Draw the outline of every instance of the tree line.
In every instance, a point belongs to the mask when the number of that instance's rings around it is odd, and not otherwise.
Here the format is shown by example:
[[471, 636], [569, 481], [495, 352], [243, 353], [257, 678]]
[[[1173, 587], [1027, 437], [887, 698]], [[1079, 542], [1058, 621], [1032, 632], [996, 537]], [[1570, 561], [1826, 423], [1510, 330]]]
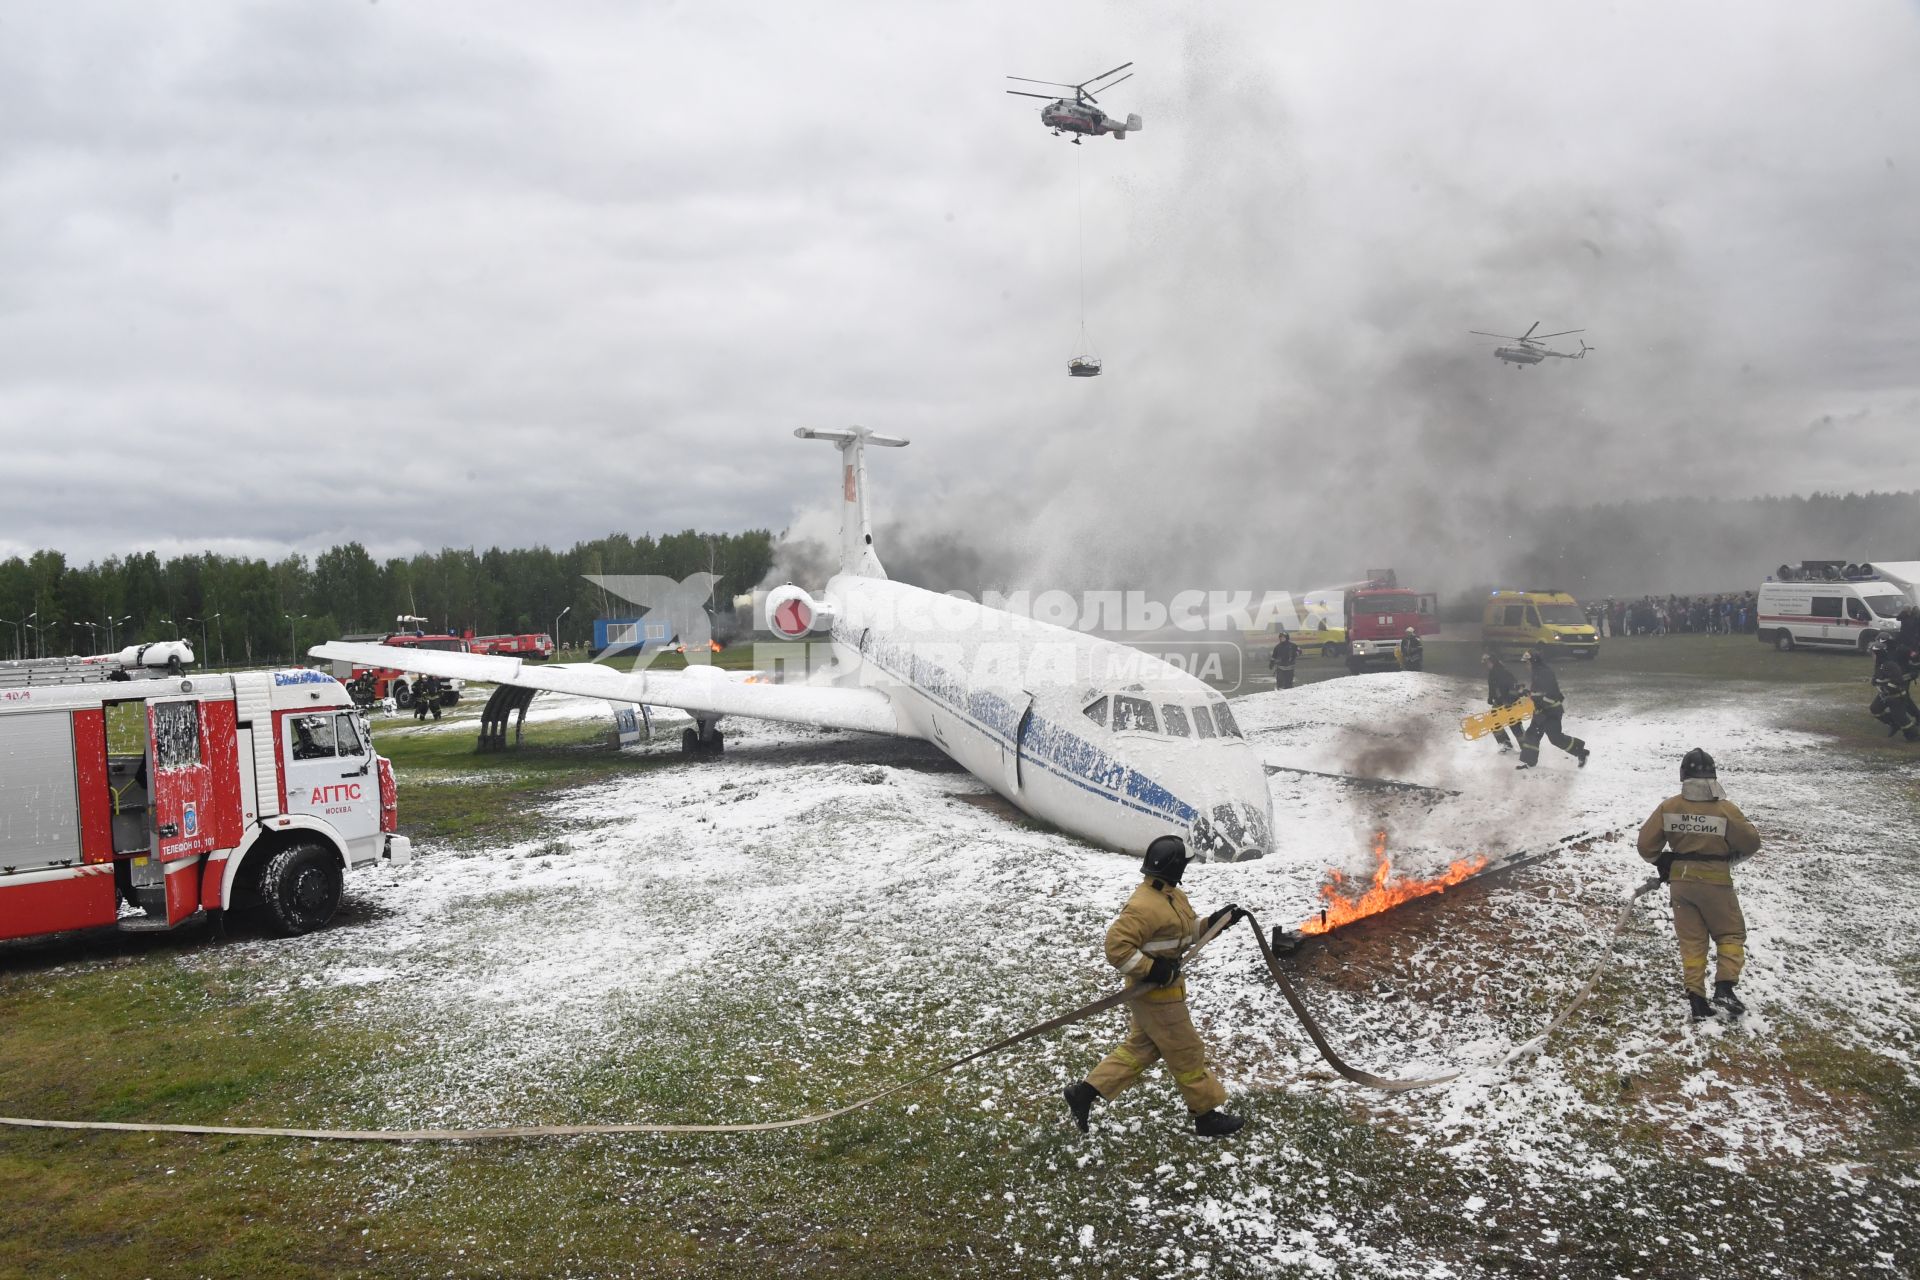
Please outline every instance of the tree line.
[[349, 634], [385, 633], [401, 614], [427, 618], [423, 630], [485, 633], [552, 632], [564, 611], [557, 642], [577, 644], [589, 638], [595, 616], [631, 616], [634, 608], [588, 581], [586, 575], [663, 575], [677, 580], [706, 571], [721, 576], [713, 605], [726, 612], [733, 595], [751, 590], [773, 565], [773, 534], [767, 530], [711, 534], [690, 530], [664, 536], [612, 534], [558, 552], [546, 547], [457, 549], [377, 560], [357, 541], [333, 547], [310, 559], [298, 554], [274, 561], [206, 553], [161, 559], [150, 551], [73, 567], [58, 550], [0, 561], [0, 654], [10, 657], [101, 653], [144, 641], [191, 640], [201, 662], [210, 666], [300, 661], [310, 645]]

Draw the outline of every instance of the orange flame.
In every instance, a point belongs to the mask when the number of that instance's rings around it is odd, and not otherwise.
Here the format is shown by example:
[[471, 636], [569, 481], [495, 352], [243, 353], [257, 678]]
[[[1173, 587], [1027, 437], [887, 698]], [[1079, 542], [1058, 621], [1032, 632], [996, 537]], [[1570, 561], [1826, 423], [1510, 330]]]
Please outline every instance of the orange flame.
[[1319, 890], [1326, 904], [1319, 913], [1302, 924], [1299, 931], [1303, 934], [1321, 934], [1360, 918], [1381, 912], [1418, 897], [1439, 893], [1476, 873], [1487, 865], [1488, 858], [1479, 854], [1451, 862], [1446, 872], [1428, 879], [1395, 876], [1386, 850], [1387, 836], [1384, 830], [1376, 833], [1373, 853], [1376, 864], [1367, 888], [1352, 898], [1342, 892], [1348, 877], [1338, 870], [1328, 870], [1329, 882]]
[[[718, 642], [710, 639], [709, 643], [711, 652], [716, 653], [724, 652], [723, 646]], [[684, 655], [686, 651], [683, 643], [675, 645], [673, 650], [675, 653]]]

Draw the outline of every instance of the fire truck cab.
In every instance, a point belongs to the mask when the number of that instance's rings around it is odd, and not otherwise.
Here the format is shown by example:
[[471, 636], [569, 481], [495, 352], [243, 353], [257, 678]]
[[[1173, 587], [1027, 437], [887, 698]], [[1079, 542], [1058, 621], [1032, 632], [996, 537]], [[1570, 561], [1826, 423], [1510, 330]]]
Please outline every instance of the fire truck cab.
[[0, 940], [94, 928], [165, 932], [202, 915], [258, 905], [282, 935], [302, 934], [324, 925], [338, 906], [345, 872], [385, 860], [401, 866], [410, 861], [410, 842], [396, 833], [396, 791], [391, 764], [375, 752], [364, 722], [338, 680], [309, 669], [181, 676], [72, 659], [0, 665]]

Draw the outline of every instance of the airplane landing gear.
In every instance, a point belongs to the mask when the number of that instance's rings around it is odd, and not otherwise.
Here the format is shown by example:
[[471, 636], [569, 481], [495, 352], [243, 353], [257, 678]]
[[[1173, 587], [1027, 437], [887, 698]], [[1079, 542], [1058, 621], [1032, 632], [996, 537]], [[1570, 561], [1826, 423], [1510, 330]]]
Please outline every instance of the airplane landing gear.
[[720, 756], [724, 749], [724, 735], [718, 730], [716, 721], [709, 719], [696, 719], [696, 726], [683, 731], [681, 742], [683, 754], [694, 756]]

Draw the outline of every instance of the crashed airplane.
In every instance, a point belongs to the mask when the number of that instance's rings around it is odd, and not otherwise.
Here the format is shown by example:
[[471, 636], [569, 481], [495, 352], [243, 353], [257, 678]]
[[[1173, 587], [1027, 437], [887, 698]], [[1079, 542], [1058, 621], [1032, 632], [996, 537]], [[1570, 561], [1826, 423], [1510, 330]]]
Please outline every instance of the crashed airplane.
[[1273, 848], [1271, 805], [1262, 762], [1242, 735], [1224, 697], [1192, 675], [1130, 646], [888, 579], [874, 549], [866, 497], [866, 446], [904, 447], [908, 441], [856, 427], [844, 430], [797, 429], [796, 437], [832, 442], [841, 454], [840, 566], [818, 597], [791, 583], [768, 594], [769, 627], [785, 640], [829, 639], [834, 665], [805, 684], [770, 683], [705, 666], [670, 672], [622, 671], [603, 664], [534, 664], [518, 658], [334, 642], [310, 650], [318, 658], [684, 710], [696, 720], [684, 743], [693, 752], [721, 750], [720, 718], [739, 716], [927, 740], [1022, 811], [1077, 836], [1108, 848], [1137, 852], [1160, 834], [1182, 835], [1196, 857], [1233, 862], [1262, 856]]

